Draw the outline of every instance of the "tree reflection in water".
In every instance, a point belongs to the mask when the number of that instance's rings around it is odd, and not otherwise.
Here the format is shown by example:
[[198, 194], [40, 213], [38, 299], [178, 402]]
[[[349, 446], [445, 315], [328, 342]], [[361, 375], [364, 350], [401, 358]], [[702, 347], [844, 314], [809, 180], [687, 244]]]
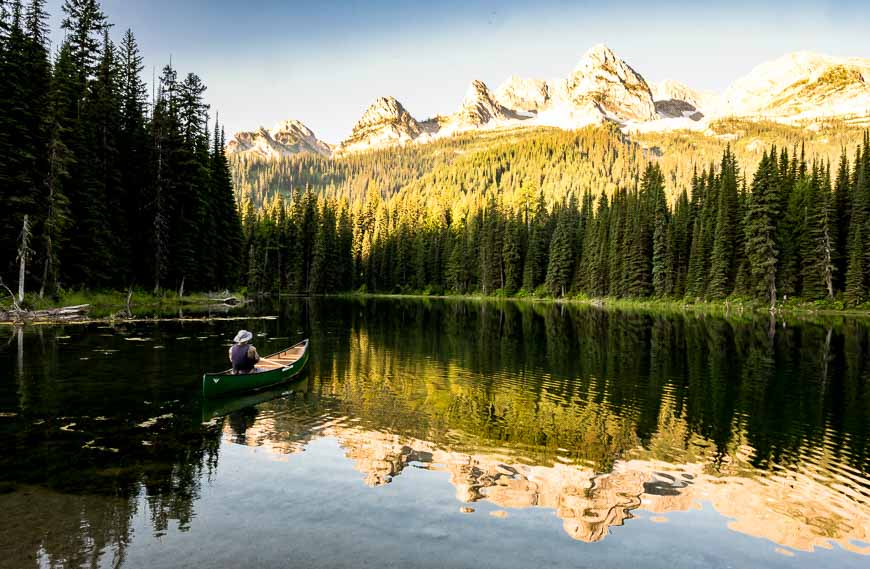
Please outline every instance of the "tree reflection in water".
[[[311, 335], [313, 352], [308, 379], [290, 388], [215, 410], [201, 408], [194, 379], [218, 359], [209, 357], [231, 333], [231, 325], [157, 326], [147, 331], [110, 329], [109, 335], [145, 335], [155, 344], [172, 344], [172, 360], [157, 349], [136, 350], [133, 342], [113, 341], [120, 352], [104, 363], [75, 359], [110, 342], [99, 328], [74, 333], [62, 328], [17, 333], [0, 357], [0, 369], [15, 369], [0, 386], [0, 452], [0, 508], [22, 522], [3, 532], [0, 550], [14, 552], [17, 566], [97, 566], [110, 556], [122, 563], [133, 517], [145, 507], [154, 533], [191, 528], [199, 495], [217, 469], [220, 444], [245, 444], [284, 454], [300, 452], [313, 438], [336, 438], [368, 486], [385, 485], [409, 467], [447, 472], [460, 506], [484, 500], [501, 508], [546, 508], [554, 512], [571, 538], [596, 543], [635, 516], [657, 516], [712, 505], [734, 530], [806, 552], [833, 542], [866, 555], [870, 510], [868, 323], [843, 318], [773, 321], [757, 317], [635, 313], [539, 303], [322, 299], [264, 308], [281, 316], [267, 332], [280, 338]], [[185, 337], [216, 338], [196, 345]], [[75, 350], [62, 338], [73, 334]]]

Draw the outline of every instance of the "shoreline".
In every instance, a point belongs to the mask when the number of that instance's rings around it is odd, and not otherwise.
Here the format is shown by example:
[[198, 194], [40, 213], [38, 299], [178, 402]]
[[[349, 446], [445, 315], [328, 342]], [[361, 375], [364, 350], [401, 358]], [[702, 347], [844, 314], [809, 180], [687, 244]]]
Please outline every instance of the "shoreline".
[[[56, 299], [40, 298], [30, 295], [26, 296], [22, 308], [7, 300], [0, 307], [0, 325], [17, 326], [26, 325], [79, 324], [112, 322], [116, 323], [167, 320], [203, 320], [198, 312], [185, 319], [182, 313], [184, 309], [222, 310], [226, 311], [246, 304], [251, 301], [238, 293], [212, 296], [200, 292], [181, 297], [174, 294], [158, 295], [143, 292], [101, 291], [75, 291]], [[220, 319], [219, 314], [205, 319]], [[164, 316], [177, 311], [178, 315]]]
[[[295, 298], [300, 299], [327, 298], [403, 300], [428, 300], [494, 302], [506, 302], [549, 305], [583, 306], [609, 310], [636, 311], [651, 313], [690, 313], [723, 317], [768, 315], [798, 317], [829, 317], [870, 318], [870, 307], [836, 307], [837, 301], [823, 301], [816, 303], [792, 300], [782, 303], [772, 312], [765, 303], [746, 298], [703, 301], [693, 301], [682, 299], [641, 299], [602, 297], [574, 297], [558, 298], [529, 295], [510, 296], [504, 295], [348, 292], [306, 295], [292, 294], [267, 294], [250, 296], [234, 293], [216, 297], [197, 292], [183, 298], [173, 294], [160, 296], [149, 293], [134, 293], [128, 305], [126, 293], [81, 291], [62, 297], [59, 302], [41, 300], [32, 304], [33, 311], [57, 309], [73, 303], [89, 306], [91, 310], [74, 319], [27, 317], [26, 313], [17, 314], [6, 308], [0, 308], [0, 326], [105, 323], [123, 323], [170, 320], [212, 320], [246, 318], [256, 318], [255, 316], [233, 317], [226, 314], [203, 315], [196, 313], [187, 318], [169, 313], [187, 308], [209, 308], [228, 310], [251, 303], [257, 298]], [[165, 315], [154, 314], [162, 311]]]
[[321, 295], [327, 297], [355, 298], [460, 300], [465, 301], [499, 301], [581, 306], [619, 310], [637, 310], [653, 312], [690, 312], [723, 315], [745, 315], [834, 316], [865, 318], [870, 317], [870, 308], [854, 307], [839, 308], [823, 305], [816, 305], [812, 302], [790, 300], [777, 306], [774, 312], [764, 303], [748, 299], [693, 301], [677, 299], [642, 299], [603, 297], [573, 297], [559, 298], [536, 296], [515, 296], [472, 294], [445, 294], [431, 295], [419, 293], [368, 293], [352, 292]]

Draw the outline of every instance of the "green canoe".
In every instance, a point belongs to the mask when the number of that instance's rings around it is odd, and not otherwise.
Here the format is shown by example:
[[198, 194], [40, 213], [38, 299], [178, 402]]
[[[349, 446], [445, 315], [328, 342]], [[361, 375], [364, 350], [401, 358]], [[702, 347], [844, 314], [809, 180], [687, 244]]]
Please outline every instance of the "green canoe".
[[233, 374], [231, 369], [216, 373], [207, 373], [203, 375], [202, 391], [204, 399], [215, 398], [247, 391], [261, 389], [285, 382], [297, 376], [304, 368], [308, 360], [309, 339], [307, 339], [289, 348], [262, 358], [258, 364], [255, 372], [244, 374]]

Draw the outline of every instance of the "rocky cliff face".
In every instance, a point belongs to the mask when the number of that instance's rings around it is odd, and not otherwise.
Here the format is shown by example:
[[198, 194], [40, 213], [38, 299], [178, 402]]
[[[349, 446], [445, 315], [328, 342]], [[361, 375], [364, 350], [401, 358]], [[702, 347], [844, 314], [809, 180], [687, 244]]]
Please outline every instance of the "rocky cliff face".
[[598, 44], [586, 52], [572, 73], [564, 78], [547, 81], [512, 77], [497, 89], [497, 98], [507, 108], [516, 112], [535, 113], [535, 119], [528, 124], [575, 128], [608, 120], [619, 122], [652, 120], [658, 118], [650, 89], [644, 78], [606, 46]]
[[659, 115], [665, 118], [689, 117], [693, 120], [700, 120], [706, 115], [714, 111], [718, 106], [718, 97], [715, 93], [695, 90], [682, 83], [671, 80], [664, 80], [650, 85], [656, 110]]
[[465, 127], [479, 127], [494, 121], [503, 121], [517, 118], [515, 114], [510, 112], [495, 99], [486, 85], [482, 81], [476, 80], [471, 83], [463, 100], [459, 111], [456, 116], [456, 122]]
[[634, 120], [641, 121], [652, 120], [657, 118], [651, 91], [645, 79], [607, 47], [603, 45], [597, 45], [587, 51], [574, 71], [565, 81], [558, 84], [556, 99], [562, 98], [567, 102], [574, 105], [592, 102], [598, 105], [605, 114], [618, 120]]
[[353, 128], [350, 136], [339, 144], [337, 152], [349, 152], [407, 143], [417, 138], [423, 131], [420, 125], [402, 105], [399, 101], [392, 97], [380, 97], [369, 107]]
[[227, 153], [232, 154], [249, 154], [268, 159], [297, 154], [306, 152], [326, 156], [330, 155], [332, 150], [329, 145], [319, 140], [312, 131], [299, 121], [290, 119], [279, 123], [269, 131], [262, 127], [255, 131], [237, 133], [227, 144]]
[[536, 113], [546, 108], [550, 100], [549, 87], [547, 81], [536, 79], [528, 79], [512, 76], [496, 89], [495, 97], [505, 108], [528, 113]]

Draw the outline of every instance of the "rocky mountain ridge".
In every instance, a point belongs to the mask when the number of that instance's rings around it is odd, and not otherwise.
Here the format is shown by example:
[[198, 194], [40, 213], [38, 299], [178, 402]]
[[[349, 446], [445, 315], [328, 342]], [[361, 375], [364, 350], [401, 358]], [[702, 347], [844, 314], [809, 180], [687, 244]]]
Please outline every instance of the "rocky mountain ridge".
[[483, 81], [473, 80], [455, 114], [418, 121], [394, 97], [379, 97], [364, 113], [347, 138], [333, 147], [317, 139], [305, 125], [295, 120], [284, 121], [272, 129], [237, 133], [227, 146], [230, 154], [253, 154], [267, 159], [307, 152], [328, 156], [411, 143], [423, 143], [462, 132], [487, 129], [547, 126], [571, 129], [607, 121], [620, 125], [626, 132], [682, 129], [706, 130], [709, 120], [730, 116], [802, 124], [834, 118], [860, 123], [870, 123], [870, 59], [832, 57], [806, 52], [793, 53], [759, 65], [746, 76], [736, 81], [722, 94], [696, 90], [680, 82], [669, 80], [649, 84], [643, 76], [603, 44], [590, 48], [567, 77], [548, 80], [511, 76], [493, 92]]
[[227, 153], [232, 154], [246, 154], [268, 159], [275, 158], [306, 152], [327, 156], [332, 154], [331, 146], [317, 138], [312, 131], [299, 121], [290, 119], [280, 122], [271, 129], [266, 129], [262, 127], [255, 131], [239, 132], [227, 143]]

